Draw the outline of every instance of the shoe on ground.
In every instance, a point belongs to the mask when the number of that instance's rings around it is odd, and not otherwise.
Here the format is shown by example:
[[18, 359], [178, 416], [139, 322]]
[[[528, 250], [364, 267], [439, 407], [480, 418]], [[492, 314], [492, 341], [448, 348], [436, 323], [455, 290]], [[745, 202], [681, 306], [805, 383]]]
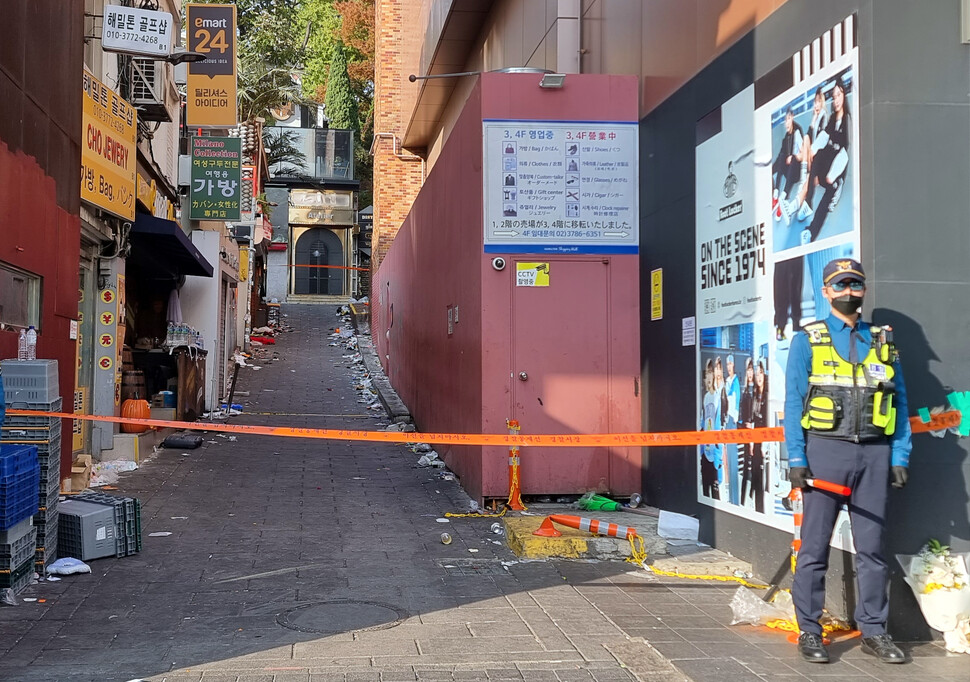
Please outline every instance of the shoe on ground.
[[776, 330], [776, 341], [785, 341], [786, 337], [784, 329], [779, 326]]
[[906, 655], [894, 643], [890, 635], [886, 634], [881, 634], [871, 637], [863, 638], [861, 648], [864, 653], [875, 656], [882, 662], [892, 664], [899, 664], [907, 662]]
[[803, 221], [808, 220], [812, 216], [814, 211], [811, 206], [809, 206], [807, 202], [803, 202], [799, 210], [797, 215], [798, 219]]
[[828, 663], [830, 659], [828, 653], [825, 648], [822, 637], [814, 633], [802, 632], [798, 639], [798, 650], [803, 660], [813, 663]]

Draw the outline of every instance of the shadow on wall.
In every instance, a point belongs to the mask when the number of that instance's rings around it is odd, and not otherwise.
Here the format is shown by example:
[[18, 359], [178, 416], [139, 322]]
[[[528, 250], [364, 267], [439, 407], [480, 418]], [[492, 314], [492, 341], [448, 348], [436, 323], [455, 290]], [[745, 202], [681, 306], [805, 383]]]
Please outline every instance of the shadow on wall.
[[[930, 537], [952, 546], [955, 551], [966, 551], [970, 545], [970, 520], [967, 451], [954, 435], [948, 434], [940, 440], [925, 434], [914, 436], [909, 482], [904, 490], [891, 490], [887, 515], [887, 553], [891, 574], [890, 597], [891, 605], [889, 629], [899, 638], [907, 640], [928, 639], [934, 634], [921, 619], [912, 618], [911, 614], [918, 609], [910, 589], [903, 580], [901, 568], [895, 558], [896, 553], [914, 554]], [[947, 405], [946, 395], [954, 390], [966, 390], [970, 387], [949, 385], [931, 372], [930, 362], [940, 360], [931, 346], [921, 325], [915, 320], [897, 311], [877, 307], [872, 316], [874, 324], [891, 325], [898, 345], [907, 392], [909, 414], [914, 416], [919, 408]], [[910, 608], [900, 609], [900, 605], [908, 603]]]

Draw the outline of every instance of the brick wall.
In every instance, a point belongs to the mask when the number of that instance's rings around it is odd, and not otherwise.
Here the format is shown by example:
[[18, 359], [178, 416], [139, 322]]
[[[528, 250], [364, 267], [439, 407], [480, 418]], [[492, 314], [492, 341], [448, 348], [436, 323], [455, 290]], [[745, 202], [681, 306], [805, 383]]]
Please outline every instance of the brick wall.
[[[399, 144], [408, 123], [410, 111], [404, 111], [406, 98], [402, 96], [404, 87], [414, 87], [407, 79], [408, 74], [416, 71], [417, 64], [413, 64], [414, 19], [421, 14], [421, 0], [378, 0], [376, 4], [375, 115], [375, 132], [396, 135]], [[374, 148], [374, 220], [372, 270], [376, 272], [408, 213], [422, 183], [422, 165], [419, 161], [400, 159], [395, 153], [411, 156], [396, 146], [393, 138], [378, 136]]]

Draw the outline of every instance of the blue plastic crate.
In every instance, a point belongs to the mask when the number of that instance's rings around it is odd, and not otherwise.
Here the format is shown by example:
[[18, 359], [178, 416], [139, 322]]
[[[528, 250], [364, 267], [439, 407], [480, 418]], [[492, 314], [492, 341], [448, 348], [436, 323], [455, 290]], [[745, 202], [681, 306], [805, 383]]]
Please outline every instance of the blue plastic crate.
[[9, 476], [15, 475], [30, 470], [33, 464], [37, 462], [38, 456], [37, 449], [26, 445], [18, 445], [0, 444], [0, 481]]
[[26, 518], [36, 513], [38, 506], [38, 493], [40, 481], [40, 464], [35, 464], [30, 468], [15, 474], [0, 477], [0, 531], [4, 531], [9, 529]]

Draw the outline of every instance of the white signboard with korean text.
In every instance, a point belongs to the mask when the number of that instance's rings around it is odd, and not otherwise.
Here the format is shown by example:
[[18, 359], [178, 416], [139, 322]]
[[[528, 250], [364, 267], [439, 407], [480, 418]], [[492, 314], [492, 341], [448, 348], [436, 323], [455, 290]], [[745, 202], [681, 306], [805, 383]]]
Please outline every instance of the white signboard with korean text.
[[484, 251], [492, 253], [590, 253], [634, 254], [638, 252], [638, 124], [634, 122], [584, 122], [485, 120], [483, 124], [484, 151]]
[[102, 47], [106, 51], [149, 56], [158, 58], [168, 56], [171, 52], [173, 28], [173, 19], [171, 14], [165, 12], [144, 10], [116, 5], [105, 5], [102, 32]]

